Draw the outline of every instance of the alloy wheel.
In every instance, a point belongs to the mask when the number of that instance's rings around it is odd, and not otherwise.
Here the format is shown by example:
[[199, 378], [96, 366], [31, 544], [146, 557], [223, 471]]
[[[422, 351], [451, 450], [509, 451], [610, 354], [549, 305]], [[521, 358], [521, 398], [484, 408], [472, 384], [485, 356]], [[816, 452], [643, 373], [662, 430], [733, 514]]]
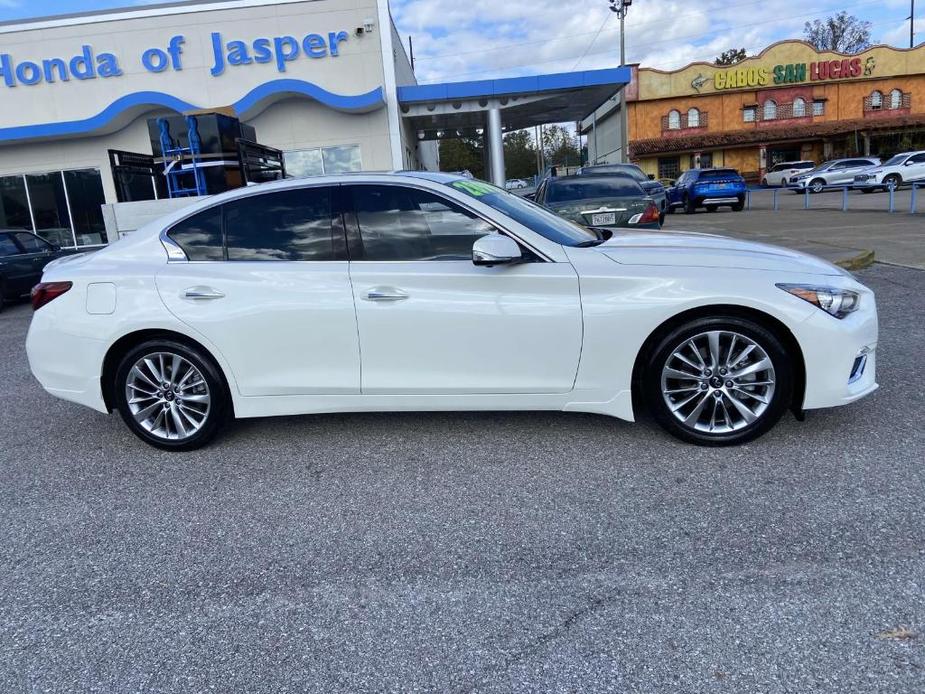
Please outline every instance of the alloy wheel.
[[208, 383], [199, 369], [184, 357], [174, 353], [163, 351], [148, 354], [137, 360], [128, 373], [125, 384], [125, 395], [130, 413], [140, 427], [156, 438], [171, 441], [182, 441], [193, 436], [201, 430], [208, 420], [212, 402]]
[[681, 342], [670, 353], [661, 372], [661, 390], [664, 401], [671, 413], [685, 428], [707, 434], [726, 434], [743, 430], [758, 421], [769, 408], [775, 392], [775, 370], [767, 351], [755, 340], [738, 332], [723, 330], [715, 330], [698, 334]]

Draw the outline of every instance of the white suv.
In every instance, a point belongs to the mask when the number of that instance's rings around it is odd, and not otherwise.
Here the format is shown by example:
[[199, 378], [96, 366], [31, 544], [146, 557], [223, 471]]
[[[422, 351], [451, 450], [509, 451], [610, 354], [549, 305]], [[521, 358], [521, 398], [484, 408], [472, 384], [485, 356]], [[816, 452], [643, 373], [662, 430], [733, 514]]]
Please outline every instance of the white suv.
[[790, 185], [802, 189], [808, 188], [814, 193], [822, 193], [827, 186], [853, 184], [856, 175], [867, 169], [880, 165], [880, 160], [875, 157], [859, 158], [847, 158], [828, 161], [811, 170], [793, 177], [790, 181]]
[[920, 181], [925, 181], [925, 151], [898, 153], [882, 165], [855, 175], [854, 180], [854, 186], [867, 194], [878, 189], [887, 190], [891, 187], [897, 188], [904, 183]]
[[770, 169], [762, 179], [762, 185], [769, 187], [787, 186], [791, 177], [803, 173], [816, 167], [815, 161], [805, 160], [778, 163]]

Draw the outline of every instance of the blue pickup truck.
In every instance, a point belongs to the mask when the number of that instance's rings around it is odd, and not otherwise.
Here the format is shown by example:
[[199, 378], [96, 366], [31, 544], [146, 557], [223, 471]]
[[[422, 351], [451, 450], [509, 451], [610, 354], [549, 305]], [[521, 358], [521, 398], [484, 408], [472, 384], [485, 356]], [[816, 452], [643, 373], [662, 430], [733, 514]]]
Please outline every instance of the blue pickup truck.
[[736, 170], [727, 168], [714, 168], [712, 169], [692, 169], [685, 172], [678, 178], [674, 185], [667, 190], [668, 204], [668, 212], [673, 213], [677, 207], [692, 215], [699, 208], [704, 208], [711, 213], [721, 206], [729, 206], [734, 211], [740, 211], [744, 208], [746, 193], [746, 184], [744, 179]]

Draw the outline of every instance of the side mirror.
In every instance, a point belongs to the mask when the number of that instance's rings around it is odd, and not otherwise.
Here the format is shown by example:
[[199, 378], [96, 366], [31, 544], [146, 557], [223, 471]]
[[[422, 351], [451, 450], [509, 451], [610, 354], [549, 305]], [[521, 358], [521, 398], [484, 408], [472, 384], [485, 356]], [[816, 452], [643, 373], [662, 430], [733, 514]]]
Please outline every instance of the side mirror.
[[520, 261], [522, 257], [520, 247], [513, 239], [498, 233], [491, 233], [476, 240], [473, 246], [472, 256], [474, 265], [489, 267], [497, 265], [508, 264]]
[[528, 199], [534, 201], [536, 200], [536, 191], [523, 195], [524, 199]]
[[655, 175], [653, 174], [648, 174], [649, 181], [650, 180], [655, 180]]
[[55, 244], [50, 244], [51, 250], [53, 252], [58, 252], [62, 250], [62, 246]]

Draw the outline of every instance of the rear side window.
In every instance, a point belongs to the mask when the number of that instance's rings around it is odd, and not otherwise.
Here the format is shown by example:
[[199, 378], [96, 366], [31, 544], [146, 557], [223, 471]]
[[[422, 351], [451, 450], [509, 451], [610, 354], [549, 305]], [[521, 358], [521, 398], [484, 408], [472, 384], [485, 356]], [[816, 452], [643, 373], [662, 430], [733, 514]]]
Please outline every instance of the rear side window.
[[546, 202], [557, 203], [589, 199], [615, 197], [644, 197], [645, 195], [638, 183], [628, 176], [616, 175], [605, 179], [586, 181], [577, 180], [569, 181], [560, 180], [550, 183]]
[[17, 233], [16, 236], [18, 242], [23, 248], [25, 253], [37, 253], [49, 250], [49, 245], [41, 239], [29, 233]]
[[229, 261], [323, 261], [335, 259], [332, 232], [332, 210], [331, 189], [318, 187], [293, 190], [252, 196], [233, 201], [224, 206], [226, 243]]
[[13, 241], [8, 234], [0, 234], [0, 257], [8, 257], [16, 255], [20, 253], [18, 246]]
[[214, 207], [199, 213], [178, 223], [168, 232], [168, 236], [181, 247], [190, 261], [220, 261], [224, 259], [224, 255], [222, 235], [222, 215], [220, 207]]

